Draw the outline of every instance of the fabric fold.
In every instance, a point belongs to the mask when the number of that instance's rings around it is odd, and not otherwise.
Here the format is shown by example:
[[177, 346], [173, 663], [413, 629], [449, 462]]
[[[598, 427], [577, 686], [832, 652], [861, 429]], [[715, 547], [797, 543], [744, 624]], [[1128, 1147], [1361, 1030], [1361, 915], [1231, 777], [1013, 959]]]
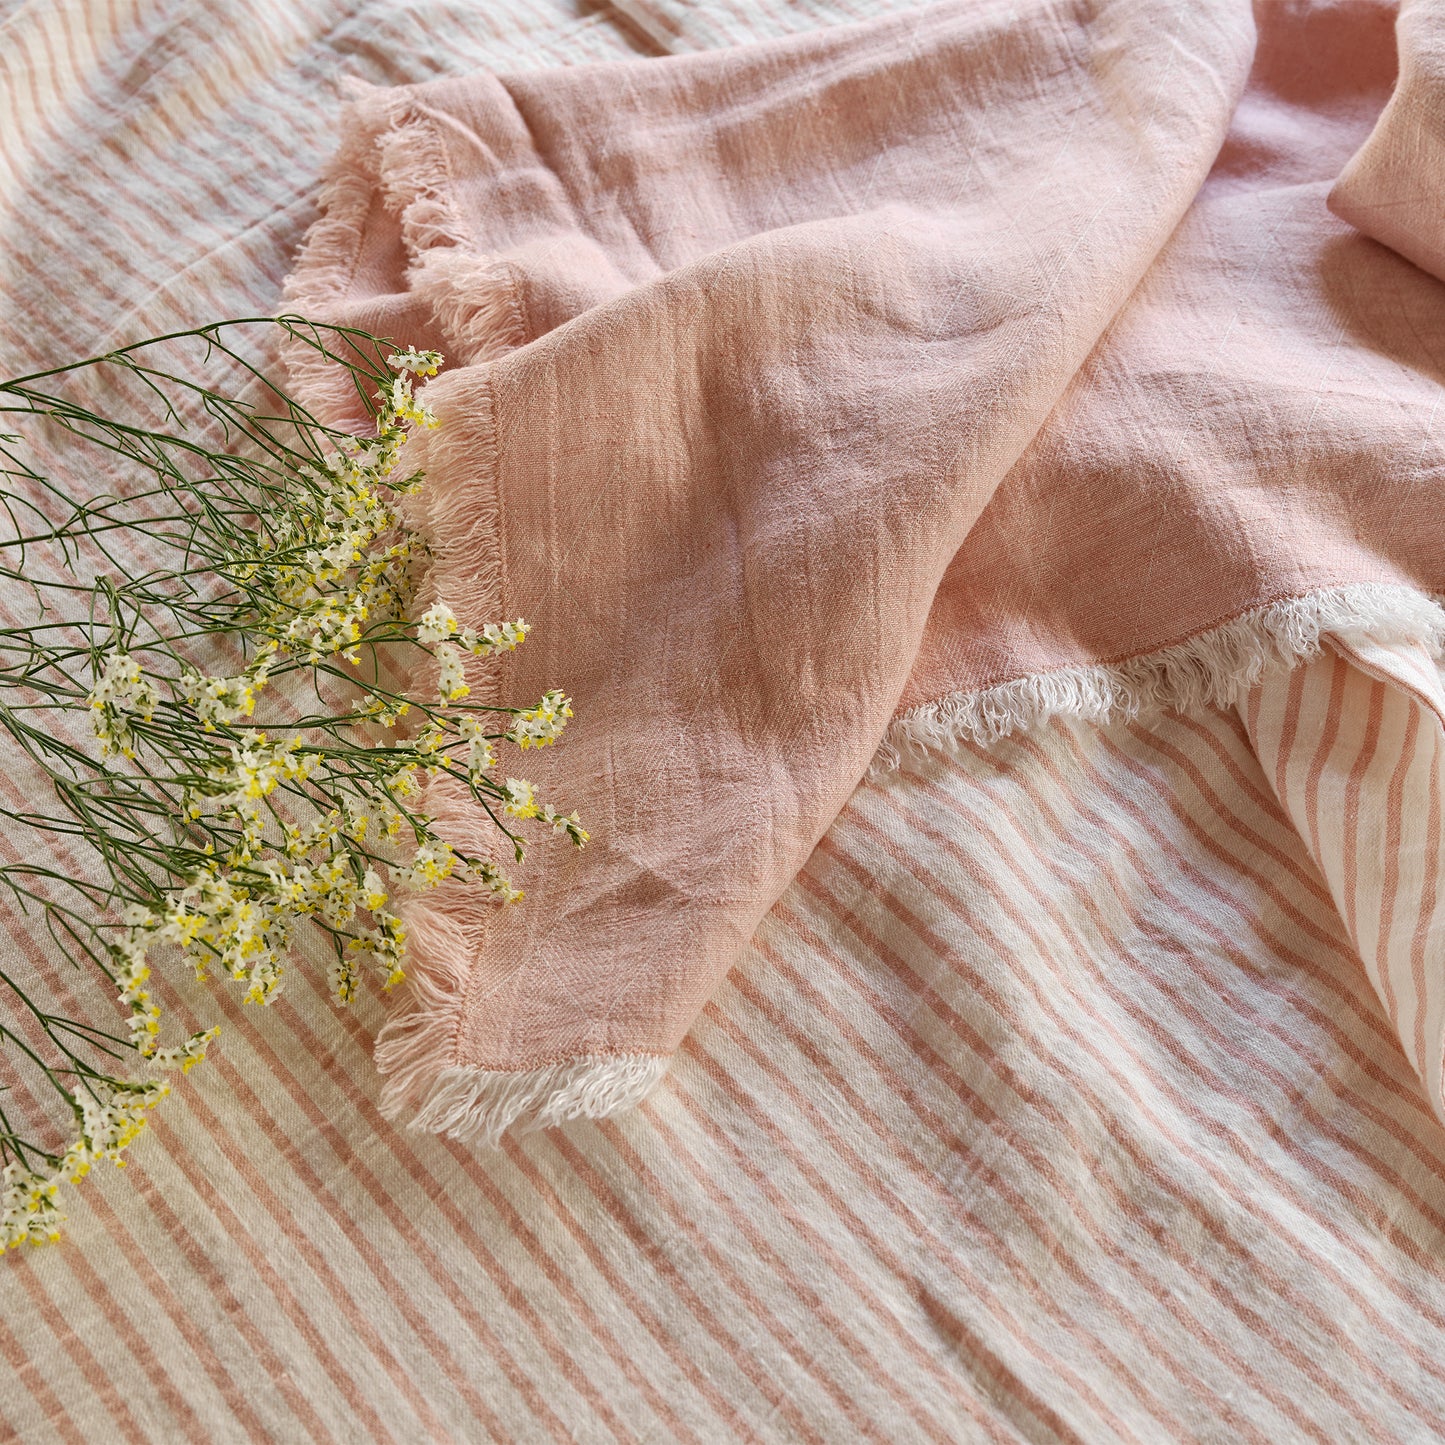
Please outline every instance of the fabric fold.
[[1445, 280], [1445, 107], [1445, 13], [1438, 0], [1405, 0], [1398, 20], [1399, 76], [1393, 95], [1365, 143], [1344, 169], [1329, 196], [1330, 207], [1338, 216], [1441, 280]]
[[[656, 1078], [739, 949], [823, 834], [883, 743], [1001, 734], [1059, 713], [1106, 719], [1193, 700], [1231, 701], [1268, 666], [1314, 654], [1331, 628], [1435, 645], [1439, 452], [1432, 430], [1445, 316], [1438, 284], [1330, 220], [1324, 197], [1387, 98], [1394, 62], [1387, 12], [1376, 6], [1262, 9], [1259, 55], [1248, 5], [1122, 0], [1086, 5], [956, 3], [732, 51], [508, 77], [480, 76], [358, 96], [327, 198], [290, 290], [307, 313], [439, 347], [461, 361], [428, 388], [443, 429], [421, 442], [436, 591], [470, 624], [522, 613], [535, 627], [526, 647], [473, 682], [479, 693], [524, 701], [555, 684], [576, 696], [579, 719], [534, 773], [541, 794], [581, 809], [595, 840], [581, 857], [535, 851], [523, 906], [498, 912], [444, 889], [412, 911], [419, 987], [378, 1048], [393, 1107], [426, 1127], [491, 1137], [518, 1118], [548, 1122], [634, 1103]], [[463, 830], [475, 825], [437, 787], [427, 806]], [[1384, 320], [1407, 304], [1420, 319], [1406, 343]]]
[[1339, 638], [1319, 659], [1253, 687], [1239, 709], [1266, 775], [1323, 877], [1366, 974], [1437, 1116], [1445, 1118], [1445, 918], [1439, 907], [1441, 885], [1442, 767], [1445, 763], [1445, 684], [1438, 662], [1423, 647]]

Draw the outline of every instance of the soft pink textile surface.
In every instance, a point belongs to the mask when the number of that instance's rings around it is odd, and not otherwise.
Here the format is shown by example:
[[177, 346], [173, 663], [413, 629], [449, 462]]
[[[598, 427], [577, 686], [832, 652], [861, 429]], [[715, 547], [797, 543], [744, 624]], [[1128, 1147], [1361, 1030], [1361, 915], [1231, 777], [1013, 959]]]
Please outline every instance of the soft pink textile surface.
[[354, 105], [326, 219], [316, 229], [293, 292], [305, 308], [447, 350], [454, 364], [429, 390], [444, 427], [425, 443], [439, 592], [472, 622], [522, 613], [534, 636], [483, 685], [512, 700], [560, 684], [577, 698], [579, 720], [535, 770], [540, 790], [581, 808], [595, 840], [584, 855], [538, 851], [522, 908], [477, 911], [444, 892], [411, 920], [433, 1007], [406, 1036], [408, 1088], [449, 1067], [521, 1071], [584, 1056], [666, 1055], [843, 804], [899, 709], [1071, 664], [1114, 661], [1169, 646], [1264, 603], [1347, 583], [1440, 587], [1439, 358], [1445, 354], [1445, 288], [1329, 214], [1326, 194], [1385, 106], [1395, 68], [1391, 12], [1377, 4], [1260, 5], [1233, 0], [972, 1], [736, 51], [371, 92]]
[[1445, 142], [1445, 13], [1439, 0], [1406, 0], [1400, 16], [1400, 72], [1398, 85], [1372, 136], [1345, 168], [1328, 200], [1337, 215], [1438, 277], [1445, 279]]
[[[1413, 142], [1395, 143], [1399, 96], [1371, 135], [1395, 74], [1391, 9], [1375, 4], [1291, 5], [1259, 5], [1261, 30], [1254, 68], [1225, 145], [1186, 217], [953, 561], [938, 597], [904, 705], [1060, 666], [1154, 652], [1254, 606], [1356, 581], [1445, 589], [1440, 379], [1445, 352], [1445, 291], [1438, 281], [1329, 214], [1330, 187], [1359, 145], [1404, 171]], [[1415, 221], [1445, 239], [1445, 211]]]

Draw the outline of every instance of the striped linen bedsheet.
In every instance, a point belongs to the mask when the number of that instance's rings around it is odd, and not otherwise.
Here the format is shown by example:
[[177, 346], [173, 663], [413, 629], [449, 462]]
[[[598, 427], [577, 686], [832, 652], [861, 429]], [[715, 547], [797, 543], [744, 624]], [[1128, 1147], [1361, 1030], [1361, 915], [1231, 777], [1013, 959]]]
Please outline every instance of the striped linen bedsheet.
[[[1445, 679], [1423, 648], [1337, 639], [1292, 672], [1268, 674], [1237, 703], [1105, 727], [1058, 720], [992, 744], [921, 757], [863, 783], [705, 1012], [658, 1091], [633, 1114], [507, 1138], [496, 1151], [406, 1132], [382, 1119], [371, 1045], [387, 1006], [374, 991], [339, 1013], [316, 967], [263, 1014], [216, 990], [223, 1044], [160, 1111], [125, 1171], [100, 1171], [72, 1198], [65, 1242], [0, 1259], [0, 1437], [26, 1441], [1051, 1440], [1421, 1440], [1445, 1417], [1445, 1133], [1437, 1116], [1445, 1010], [1438, 890]], [[0, 12], [0, 167], [6, 232], [0, 349], [7, 370], [216, 316], [273, 310], [333, 142], [334, 82], [345, 73], [378, 82], [711, 46], [882, 11], [875, 3], [690, 4], [683, 0], [256, 4], [31, 0]], [[7, 915], [4, 966], [57, 974], [47, 943]], [[163, 1002], [189, 1024], [196, 997], [163, 983]]]

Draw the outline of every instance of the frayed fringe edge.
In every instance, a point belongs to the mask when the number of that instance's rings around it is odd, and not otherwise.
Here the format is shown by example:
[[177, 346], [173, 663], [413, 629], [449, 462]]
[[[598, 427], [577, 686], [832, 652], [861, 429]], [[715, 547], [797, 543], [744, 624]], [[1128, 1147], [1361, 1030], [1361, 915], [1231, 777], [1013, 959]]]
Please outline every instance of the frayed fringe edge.
[[[319, 194], [319, 215], [304, 235], [293, 272], [285, 280], [283, 291], [289, 311], [313, 322], [336, 322], [357, 265], [365, 223], [376, 184], [373, 156], [377, 125], [377, 105], [371, 87], [352, 86], [345, 113], [344, 138]], [[358, 401], [349, 373], [304, 343], [292, 338], [280, 350], [292, 391], [313, 414], [329, 425], [342, 425], [354, 418]]]
[[495, 1146], [509, 1128], [521, 1132], [554, 1127], [573, 1120], [603, 1118], [636, 1106], [649, 1095], [667, 1071], [669, 1059], [656, 1055], [585, 1056], [524, 1072], [490, 1071], [464, 1067], [446, 1068], [436, 1075], [423, 1102], [410, 1117], [407, 1127], [419, 1132], [438, 1133], [464, 1142], [475, 1141]]
[[[451, 200], [452, 182], [444, 146], [433, 122], [413, 109], [404, 91], [385, 90], [354, 81], [347, 86], [348, 101], [343, 118], [343, 139], [319, 196], [320, 215], [303, 238], [295, 269], [285, 282], [284, 295], [292, 310], [311, 321], [339, 322], [359, 258], [366, 222], [376, 194], [398, 218], [409, 261], [409, 284], [431, 308], [447, 340], [448, 361], [465, 365], [501, 354], [525, 341], [525, 326], [513, 266], [471, 251], [472, 238]], [[354, 418], [357, 399], [348, 373], [299, 341], [282, 348], [294, 392], [310, 410], [333, 425]], [[412, 345], [415, 338], [397, 337], [399, 345]]]
[[443, 142], [432, 120], [409, 111], [404, 100], [394, 99], [389, 102], [388, 124], [376, 141], [380, 157], [379, 183], [387, 206], [400, 216], [403, 243], [410, 259], [408, 280], [415, 293], [428, 304], [445, 336], [448, 358], [453, 364], [470, 364], [492, 358], [520, 345], [526, 337], [514, 266], [472, 250], [472, 236], [451, 202], [452, 181]]
[[426, 251], [412, 271], [412, 285], [428, 303], [446, 338], [449, 358], [460, 364], [471, 364], [493, 358], [523, 344], [526, 332], [514, 269], [507, 261], [493, 260], [469, 250], [436, 248]]
[[386, 1080], [381, 1099], [382, 1113], [414, 1130], [495, 1144], [509, 1127], [546, 1128], [580, 1118], [600, 1118], [635, 1106], [648, 1095], [666, 1073], [669, 1058], [651, 1053], [587, 1054], [517, 1071], [479, 1068], [438, 1061], [455, 1059], [468, 964], [478, 937], [476, 929], [430, 903], [418, 903], [405, 911], [408, 930], [430, 960], [412, 976], [409, 995], [379, 1032], [375, 1053], [377, 1067]]
[[[320, 196], [321, 214], [307, 234], [284, 294], [295, 310], [314, 322], [341, 322], [362, 244], [366, 222], [376, 195], [399, 217], [411, 285], [437, 316], [453, 363], [482, 361], [523, 343], [525, 330], [513, 267], [470, 251], [468, 234], [450, 202], [451, 183], [444, 146], [431, 121], [413, 111], [406, 93], [351, 85], [343, 140]], [[374, 1057], [384, 1079], [382, 1111], [414, 1129], [494, 1143], [511, 1126], [548, 1127], [573, 1119], [606, 1115], [638, 1104], [666, 1072], [667, 1058], [651, 1054], [586, 1055], [515, 1072], [456, 1065], [463, 994], [491, 904], [416, 905], [405, 907], [413, 964], [408, 990], [378, 1036]], [[422, 469], [469, 479], [446, 494], [430, 486], [408, 507], [410, 523], [428, 537], [433, 556], [417, 604], [444, 599], [465, 617], [493, 621], [500, 610], [501, 577], [495, 431], [490, 412], [463, 443], [446, 432], [418, 434], [414, 443]], [[305, 405], [330, 424], [343, 424], [355, 413], [356, 399], [348, 374], [298, 341], [284, 350], [292, 387]], [[434, 814], [465, 832], [468, 820], [450, 799], [440, 795], [428, 801]], [[446, 376], [425, 389], [441, 404]], [[476, 686], [496, 685], [494, 664]]]
[[1249, 612], [1172, 647], [1113, 664], [1064, 668], [1017, 679], [972, 693], [956, 693], [912, 709], [893, 720], [869, 770], [872, 777], [892, 772], [907, 758], [931, 751], [949, 752], [965, 742], [987, 745], [1059, 717], [1100, 724], [1126, 721], [1168, 710], [1232, 705], [1270, 669], [1293, 666], [1318, 654], [1329, 634], [1383, 642], [1417, 641], [1437, 657], [1445, 647], [1445, 611], [1437, 601], [1408, 587], [1382, 584], [1353, 584], [1279, 601]]

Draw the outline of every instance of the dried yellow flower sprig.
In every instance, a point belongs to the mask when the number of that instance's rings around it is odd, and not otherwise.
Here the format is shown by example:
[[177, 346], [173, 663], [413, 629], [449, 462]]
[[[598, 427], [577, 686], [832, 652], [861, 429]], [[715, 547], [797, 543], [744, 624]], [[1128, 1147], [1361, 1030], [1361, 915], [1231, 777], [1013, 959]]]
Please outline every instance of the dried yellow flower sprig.
[[[459, 851], [419, 808], [423, 778], [449, 774], [490, 816], [515, 863], [525, 855], [521, 825], [534, 821], [582, 846], [588, 838], [579, 818], [539, 799], [530, 781], [498, 772], [498, 749], [550, 746], [573, 716], [570, 699], [553, 690], [527, 708], [472, 704], [464, 660], [516, 649], [529, 632], [522, 619], [464, 628], [444, 601], [409, 619], [427, 552], [399, 509], [424, 483], [403, 457], [411, 433], [437, 424], [413, 383], [437, 373], [442, 357], [426, 350], [391, 351], [367, 334], [285, 318], [201, 327], [0, 385], [0, 411], [44, 418], [120, 463], [129, 487], [76, 498], [26, 464], [17, 437], [0, 436], [0, 498], [15, 531], [0, 538], [0, 575], [41, 599], [42, 622], [0, 628], [0, 730], [53, 787], [59, 810], [0, 811], [0, 817], [63, 836], [67, 857], [88, 851], [88, 868], [0, 863], [0, 881], [23, 910], [41, 909], [54, 938], [95, 965], [121, 1004], [126, 1031], [94, 1019], [63, 1019], [33, 1000], [26, 981], [0, 972], [0, 1049], [62, 1096], [77, 1126], [62, 1151], [43, 1148], [0, 1108], [0, 1248], [54, 1237], [61, 1219], [56, 1196], [102, 1158], [117, 1162], [169, 1085], [152, 1075], [122, 1076], [114, 1066], [129, 1051], [148, 1068], [190, 1070], [219, 1032], [214, 1026], [165, 1044], [164, 1018], [148, 984], [158, 959], [185, 958], [199, 978], [218, 972], [242, 986], [244, 1001], [266, 1005], [280, 992], [296, 929], [304, 920], [331, 938], [331, 991], [349, 1003], [369, 969], [386, 989], [403, 980], [406, 934], [392, 892], [461, 880], [502, 904], [523, 896], [500, 861]], [[374, 434], [354, 437], [327, 426], [272, 386], [268, 410], [153, 363], [150, 349], [192, 340], [239, 375], [263, 379], [231, 329], [272, 324], [350, 371], [374, 418]], [[79, 403], [54, 382], [97, 370], [139, 382], [138, 413], [118, 419]], [[435, 691], [423, 695], [391, 682], [421, 650], [435, 658]], [[89, 744], [68, 721], [84, 713]]]

